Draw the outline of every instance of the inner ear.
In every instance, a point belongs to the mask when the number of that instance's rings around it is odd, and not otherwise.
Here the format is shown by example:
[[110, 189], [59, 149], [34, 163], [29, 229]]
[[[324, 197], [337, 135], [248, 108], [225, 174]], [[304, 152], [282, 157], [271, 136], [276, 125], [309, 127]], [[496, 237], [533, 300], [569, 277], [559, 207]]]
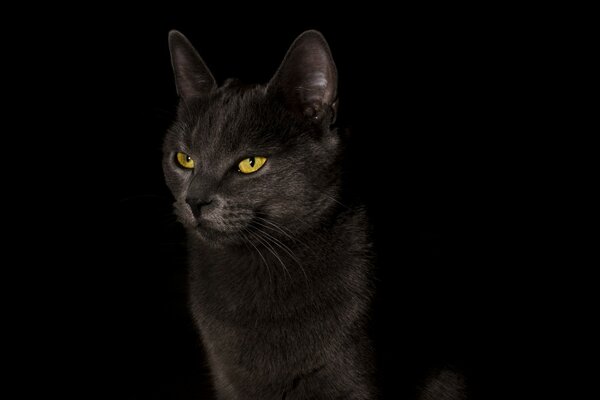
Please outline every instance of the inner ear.
[[316, 31], [307, 31], [300, 35], [291, 46], [279, 68], [269, 84], [269, 90], [281, 96], [288, 107], [308, 118], [320, 118], [327, 112], [333, 112], [337, 103], [337, 71], [328, 44], [322, 35]]

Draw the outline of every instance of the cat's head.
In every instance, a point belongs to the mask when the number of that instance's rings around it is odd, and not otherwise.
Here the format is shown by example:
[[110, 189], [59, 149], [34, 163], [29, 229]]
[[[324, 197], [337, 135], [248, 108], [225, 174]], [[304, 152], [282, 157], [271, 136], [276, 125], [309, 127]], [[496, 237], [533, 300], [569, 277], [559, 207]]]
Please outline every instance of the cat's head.
[[163, 165], [166, 181], [176, 200], [175, 207], [179, 220], [202, 240], [213, 245], [223, 246], [255, 240], [256, 236], [267, 234], [276, 238], [287, 235], [296, 236], [319, 224], [336, 202], [339, 186], [339, 162], [340, 146], [337, 131], [330, 127], [335, 120], [337, 73], [328, 45], [322, 35], [315, 31], [306, 31], [295, 40], [274, 76], [267, 85], [244, 86], [230, 80], [219, 88], [212, 74], [188, 40], [181, 33], [173, 31], [168, 37], [177, 90], [180, 100], [176, 121], [170, 129], [164, 143]]

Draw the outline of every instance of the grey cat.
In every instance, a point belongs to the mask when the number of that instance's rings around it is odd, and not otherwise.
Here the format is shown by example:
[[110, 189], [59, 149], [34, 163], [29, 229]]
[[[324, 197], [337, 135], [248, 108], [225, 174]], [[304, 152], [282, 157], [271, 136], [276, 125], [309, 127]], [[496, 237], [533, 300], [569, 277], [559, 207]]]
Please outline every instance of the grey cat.
[[278, 70], [267, 85], [243, 85], [231, 79], [219, 87], [208, 68], [182, 33], [174, 31], [168, 36], [177, 90], [180, 99], [176, 121], [165, 138], [163, 164], [166, 181], [176, 200], [175, 210], [188, 235], [190, 301], [192, 313], [208, 356], [218, 399], [373, 399], [376, 395], [373, 379], [373, 359], [366, 321], [372, 294], [370, 244], [367, 219], [362, 207], [343, 195], [343, 141], [334, 124], [337, 105], [337, 71], [326, 41], [318, 31], [306, 31], [295, 40]]

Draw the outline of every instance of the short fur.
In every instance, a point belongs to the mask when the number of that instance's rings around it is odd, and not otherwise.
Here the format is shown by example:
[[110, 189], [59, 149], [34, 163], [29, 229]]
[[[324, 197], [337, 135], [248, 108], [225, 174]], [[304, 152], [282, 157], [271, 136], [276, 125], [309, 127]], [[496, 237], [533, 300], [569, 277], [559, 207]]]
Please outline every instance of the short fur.
[[[245, 86], [230, 80], [218, 88], [211, 73], [185, 37], [176, 31], [170, 34], [170, 45], [180, 103], [176, 121], [165, 138], [163, 164], [166, 181], [174, 196], [176, 212], [188, 235], [191, 310], [207, 352], [218, 399], [374, 399], [372, 350], [366, 333], [366, 322], [371, 295], [370, 240], [364, 210], [342, 196], [342, 144], [336, 129], [331, 126], [335, 118], [337, 74], [327, 43], [317, 31], [307, 31], [295, 41], [273, 79], [266, 85]], [[236, 169], [240, 160], [252, 156], [267, 156], [265, 166], [253, 174], [242, 174]], [[193, 170], [181, 168], [175, 160], [176, 152], [185, 152], [196, 162]]]

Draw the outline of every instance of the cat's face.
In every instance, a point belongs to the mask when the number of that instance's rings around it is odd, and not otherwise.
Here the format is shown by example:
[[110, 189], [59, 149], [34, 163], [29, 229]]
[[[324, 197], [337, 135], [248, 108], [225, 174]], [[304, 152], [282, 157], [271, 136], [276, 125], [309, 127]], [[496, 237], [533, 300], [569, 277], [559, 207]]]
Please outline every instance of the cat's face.
[[[288, 76], [306, 71], [286, 71], [286, 60], [295, 57], [294, 68], [299, 66], [294, 54], [301, 45], [296, 41], [274, 79], [267, 87], [259, 86], [243, 88], [231, 82], [220, 88], [215, 87], [214, 80], [195, 52], [187, 54], [187, 61], [181, 52], [190, 51], [189, 44], [178, 36], [179, 43], [170, 43], [181, 101], [177, 121], [169, 131], [165, 140], [163, 166], [167, 183], [176, 200], [175, 207], [179, 220], [205, 242], [221, 246], [252, 241], [256, 235], [269, 234], [276, 238], [287, 235], [296, 235], [318, 223], [323, 214], [335, 203], [339, 174], [338, 161], [339, 147], [337, 133], [329, 128], [333, 111], [330, 107], [336, 90], [320, 85], [322, 95], [312, 98], [316, 89], [310, 89], [311, 82], [324, 83], [333, 75], [331, 71], [309, 75], [308, 82], [292, 81], [303, 77]], [[296, 87], [301, 84], [313, 91], [298, 98], [297, 90], [288, 94], [286, 85]], [[180, 76], [190, 71], [190, 61], [197, 70], [195, 78]], [[315, 36], [307, 39], [314, 46]], [[316, 42], [320, 47], [325, 42]]]

